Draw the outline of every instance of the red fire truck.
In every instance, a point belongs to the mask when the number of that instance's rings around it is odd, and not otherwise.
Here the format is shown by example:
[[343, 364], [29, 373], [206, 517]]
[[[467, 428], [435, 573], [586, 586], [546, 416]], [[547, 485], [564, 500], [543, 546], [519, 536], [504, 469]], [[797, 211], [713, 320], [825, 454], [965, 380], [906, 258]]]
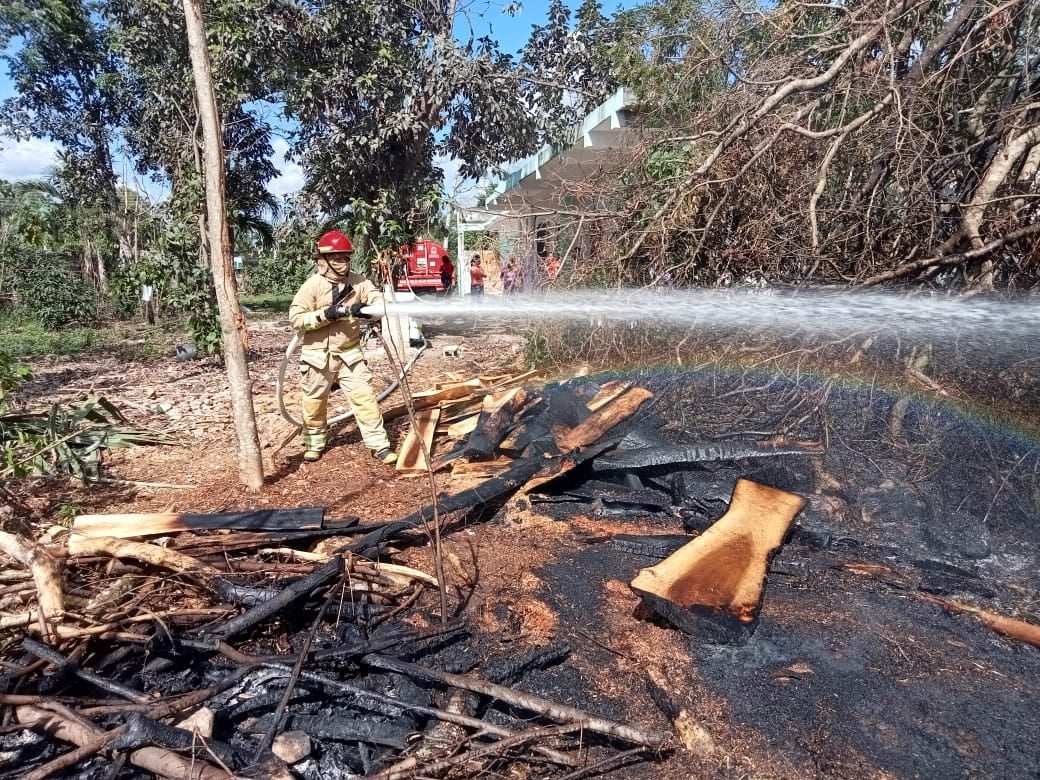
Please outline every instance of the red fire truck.
[[399, 248], [399, 260], [395, 269], [395, 288], [399, 291], [426, 292], [444, 290], [441, 280], [442, 257], [448, 256], [447, 250], [437, 242], [427, 239], [421, 239]]

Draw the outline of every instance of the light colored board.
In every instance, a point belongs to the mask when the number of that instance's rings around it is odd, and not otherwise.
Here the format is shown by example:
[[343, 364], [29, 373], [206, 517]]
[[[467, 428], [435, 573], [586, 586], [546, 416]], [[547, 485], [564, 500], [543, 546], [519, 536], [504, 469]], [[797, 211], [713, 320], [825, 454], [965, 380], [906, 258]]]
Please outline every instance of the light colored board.
[[396, 468], [398, 472], [427, 472], [428, 466], [421, 443], [425, 443], [426, 451], [432, 453], [434, 434], [441, 411], [437, 407], [417, 412], [415, 417], [417, 426], [409, 430], [400, 449]]
[[452, 477], [489, 477], [496, 476], [506, 470], [515, 463], [511, 458], [500, 457], [492, 461], [473, 462], [457, 461], [453, 464]]
[[477, 414], [472, 414], [447, 426], [446, 435], [452, 439], [460, 439], [475, 430], [479, 421], [479, 413]]
[[590, 412], [594, 412], [600, 408], [608, 404], [617, 398], [625, 392], [632, 386], [632, 382], [620, 380], [613, 380], [603, 384], [600, 389], [596, 394], [586, 405]]
[[655, 566], [641, 570], [630, 584], [655, 609], [685, 631], [691, 623], [688, 609], [699, 607], [727, 614], [746, 624], [755, 620], [759, 609], [770, 555], [781, 543], [793, 519], [806, 503], [800, 496], [744, 479], [738, 479], [727, 512], [703, 533]]
[[211, 529], [229, 529], [254, 531], [269, 530], [309, 530], [323, 527], [324, 508], [300, 508], [296, 509], [274, 509], [219, 513], [149, 513], [78, 515], [73, 520], [72, 531], [83, 536], [127, 538], [174, 533], [182, 531]]
[[595, 442], [612, 428], [632, 415], [643, 402], [653, 397], [653, 392], [641, 387], [637, 387], [628, 390], [614, 400], [599, 408], [578, 425], [572, 428], [553, 428], [553, 436], [560, 451], [566, 453]]

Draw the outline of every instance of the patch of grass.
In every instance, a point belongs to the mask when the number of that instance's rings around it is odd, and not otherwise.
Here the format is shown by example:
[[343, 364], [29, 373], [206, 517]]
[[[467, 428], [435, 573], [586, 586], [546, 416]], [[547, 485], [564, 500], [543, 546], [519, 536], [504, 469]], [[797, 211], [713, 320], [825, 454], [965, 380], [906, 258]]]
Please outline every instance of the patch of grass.
[[71, 356], [95, 350], [104, 350], [109, 353], [115, 353], [129, 360], [144, 359], [173, 354], [176, 344], [190, 342], [183, 323], [173, 320], [153, 326], [138, 323], [114, 321], [90, 327], [82, 326], [51, 330], [18, 311], [10, 311], [0, 318], [0, 350], [20, 360], [48, 355]]
[[287, 314], [293, 296], [289, 294], [280, 294], [267, 293], [254, 295], [242, 295], [239, 302], [253, 314]]
[[58, 331], [52, 331], [45, 328], [40, 323], [32, 321], [21, 321], [14, 318], [4, 318], [0, 325], [0, 350], [5, 352], [18, 359], [47, 355], [73, 355], [97, 345], [99, 336], [95, 329], [82, 327], [71, 327]]

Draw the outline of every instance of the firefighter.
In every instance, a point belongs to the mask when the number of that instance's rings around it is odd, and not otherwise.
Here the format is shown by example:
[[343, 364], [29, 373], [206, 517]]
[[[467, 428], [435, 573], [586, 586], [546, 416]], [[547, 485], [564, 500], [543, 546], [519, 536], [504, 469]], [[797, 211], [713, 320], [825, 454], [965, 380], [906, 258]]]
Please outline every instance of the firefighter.
[[311, 462], [319, 460], [326, 446], [328, 397], [334, 384], [338, 383], [347, 397], [364, 443], [382, 463], [390, 465], [396, 462], [371, 384], [372, 378], [360, 345], [360, 318], [371, 318], [362, 308], [383, 302], [383, 296], [370, 280], [350, 271], [352, 244], [349, 237], [333, 229], [320, 237], [316, 250], [317, 272], [306, 280], [294, 297], [288, 313], [293, 327], [302, 332], [301, 359], [301, 381], [304, 460]]

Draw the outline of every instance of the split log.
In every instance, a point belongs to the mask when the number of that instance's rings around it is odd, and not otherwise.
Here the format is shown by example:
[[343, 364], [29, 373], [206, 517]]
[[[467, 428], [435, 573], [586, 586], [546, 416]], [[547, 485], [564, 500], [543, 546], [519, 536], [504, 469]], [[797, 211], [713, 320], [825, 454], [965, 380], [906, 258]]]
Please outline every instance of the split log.
[[79, 515], [73, 520], [72, 531], [84, 536], [125, 538], [174, 533], [184, 531], [220, 529], [258, 531], [266, 530], [277, 531], [316, 529], [322, 528], [325, 509], [317, 507], [310, 508], [257, 510], [238, 512], [214, 513], [157, 513], [90, 515]]
[[208, 583], [209, 577], [218, 574], [217, 570], [185, 554], [153, 544], [109, 537], [84, 538], [73, 534], [68, 543], [68, 553], [71, 557], [107, 555], [116, 558], [130, 558], [172, 571], [202, 579]]
[[724, 640], [744, 637], [753, 628], [760, 606], [770, 555], [781, 543], [793, 519], [806, 503], [802, 497], [740, 478], [735, 486], [729, 509], [715, 524], [659, 564], [642, 570], [631, 582], [631, 586], [650, 607], [686, 633], [695, 634], [721, 630], [714, 638]]
[[632, 381], [616, 380], [612, 380], [603, 384], [595, 395], [586, 405], [590, 412], [594, 412], [615, 400], [629, 390], [632, 385]]
[[526, 394], [520, 387], [499, 396], [489, 396], [485, 398], [483, 407], [475, 429], [469, 438], [462, 455], [472, 461], [491, 460], [498, 445], [504, 438], [513, 424], [517, 411], [525, 402]]
[[790, 443], [785, 445], [731, 442], [708, 442], [682, 445], [649, 447], [616, 451], [598, 459], [593, 465], [594, 471], [627, 470], [653, 466], [665, 466], [678, 464], [736, 460], [747, 458], [787, 455], [813, 455], [823, 453], [823, 446], [817, 442]]
[[486, 478], [496, 476], [507, 470], [514, 462], [512, 458], [500, 457], [492, 461], [456, 462], [452, 468], [452, 477], [471, 478]]
[[[34, 541], [22, 536], [0, 531], [0, 552], [26, 568], [31, 574], [36, 591], [39, 608], [37, 615], [45, 625], [51, 621], [61, 621], [65, 613], [62, 580], [62, 565], [45, 548]], [[44, 633], [50, 633], [45, 626]]]
[[641, 404], [653, 397], [653, 393], [645, 388], [637, 387], [628, 390], [610, 402], [599, 407], [578, 425], [568, 430], [553, 428], [553, 434], [560, 451], [566, 453], [597, 441], [611, 429], [634, 414]]
[[440, 414], [439, 408], [432, 408], [415, 413], [415, 426], [410, 428], [399, 450], [399, 456], [396, 466], [396, 470], [403, 473], [426, 473], [429, 468], [425, 453], [432, 453], [434, 436]]

